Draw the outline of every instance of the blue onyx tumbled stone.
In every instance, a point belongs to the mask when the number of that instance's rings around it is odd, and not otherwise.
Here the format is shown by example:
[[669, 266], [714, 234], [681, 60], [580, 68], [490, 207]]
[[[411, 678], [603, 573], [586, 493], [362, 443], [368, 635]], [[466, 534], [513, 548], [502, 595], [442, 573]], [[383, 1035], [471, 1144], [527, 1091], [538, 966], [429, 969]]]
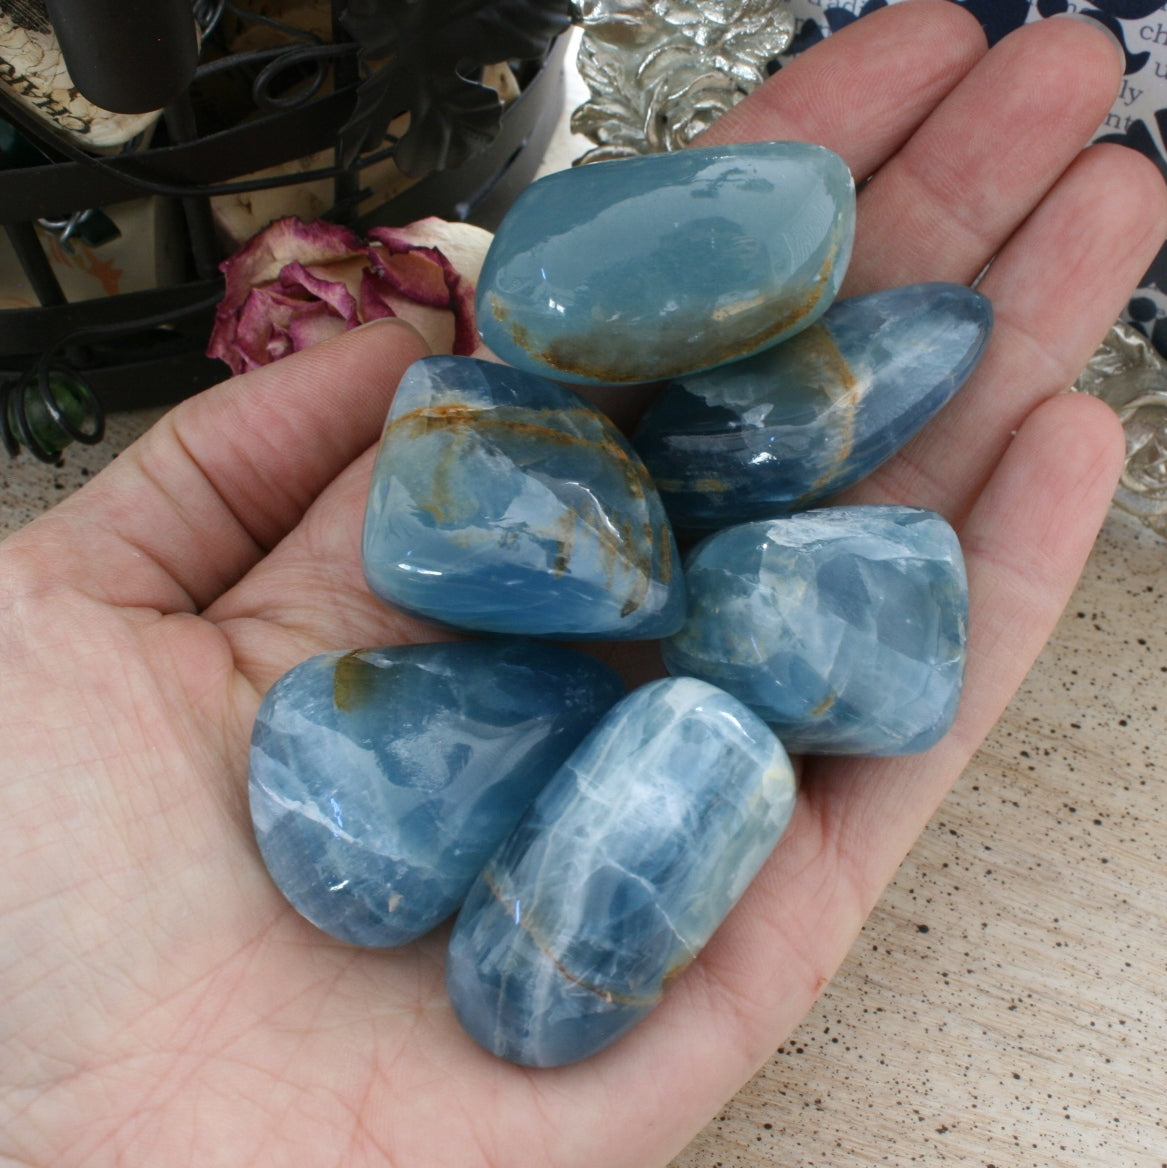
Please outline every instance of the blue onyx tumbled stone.
[[457, 1017], [476, 1042], [505, 1059], [530, 1066], [555, 1066], [585, 1058], [611, 1043], [654, 1008], [668, 982], [696, 956], [771, 852], [792, 815], [796, 784], [786, 752], [765, 725], [732, 697], [695, 678], [651, 682], [619, 702], [551, 780], [475, 882], [455, 923], [447, 959], [447, 986]]
[[415, 615], [465, 629], [566, 639], [653, 638], [677, 630], [684, 616], [683, 580], [672, 531], [657, 493], [637, 454], [611, 422], [572, 391], [516, 369], [469, 358], [436, 356], [412, 364], [396, 392], [372, 476], [363, 537], [363, 570], [374, 594]]
[[951, 398], [977, 365], [991, 331], [992, 305], [982, 294], [958, 284], [929, 283], [895, 288], [837, 302], [816, 323], [788, 340], [747, 359], [669, 382], [641, 422], [633, 442], [651, 472], [675, 528], [687, 531], [708, 530], [806, 508], [862, 478], [897, 451]]
[[335, 938], [360, 946], [398, 946], [418, 937], [456, 911], [476, 874], [546, 781], [625, 690], [616, 675], [600, 662], [570, 650], [534, 642], [431, 644], [318, 655], [295, 667], [275, 684], [261, 703], [251, 742], [249, 792], [252, 818], [260, 852], [278, 888], [302, 915]]
[[926, 750], [944, 735], [953, 721], [962, 687], [967, 635], [967, 582], [957, 534], [940, 516], [922, 509], [885, 505], [828, 508], [727, 528], [706, 538], [693, 549], [685, 567], [691, 604], [684, 628], [661, 647], [669, 672], [700, 677], [731, 692], [768, 723], [790, 751], [824, 754], [896, 755]]
[[476, 315], [482, 338], [497, 356], [513, 365], [562, 380], [585, 383], [630, 383], [663, 379], [744, 357], [809, 325], [833, 300], [850, 257], [855, 221], [855, 189], [845, 162], [825, 148], [796, 142], [759, 142], [694, 149], [599, 163], [551, 174], [531, 185], [514, 203], [493, 239], [478, 283]]

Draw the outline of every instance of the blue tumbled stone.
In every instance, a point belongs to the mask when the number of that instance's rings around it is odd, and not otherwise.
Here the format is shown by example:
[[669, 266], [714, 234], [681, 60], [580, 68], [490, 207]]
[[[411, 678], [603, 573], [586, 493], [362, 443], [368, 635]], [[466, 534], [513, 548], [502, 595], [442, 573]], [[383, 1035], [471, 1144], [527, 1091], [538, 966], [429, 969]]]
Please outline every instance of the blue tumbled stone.
[[589, 165], [545, 176], [522, 193], [500, 225], [486, 258], [477, 289], [477, 319], [483, 340], [503, 361], [562, 380], [586, 383], [628, 383], [661, 379], [739, 359], [808, 326], [834, 298], [850, 256], [855, 220], [855, 189], [845, 162], [825, 148], [796, 142], [758, 142], [694, 149]]
[[931, 511], [897, 506], [856, 506], [821, 509], [724, 529], [696, 545], [685, 568], [691, 603], [684, 628], [662, 646], [669, 672], [700, 677], [731, 692], [771, 725], [789, 751], [827, 754], [896, 755], [927, 749], [944, 735], [954, 718], [961, 690], [966, 653], [967, 585], [960, 545], [952, 527]]
[[543, 785], [624, 690], [616, 674], [592, 658], [552, 645], [501, 642], [432, 644], [317, 655], [285, 674], [266, 695], [258, 714], [251, 743], [249, 790], [252, 819], [261, 854], [278, 888], [303, 916], [335, 938], [361, 946], [398, 946], [422, 935], [456, 910], [479, 869]]
[[973, 371], [988, 340], [992, 318], [991, 303], [981, 294], [961, 285], [934, 283], [895, 288], [836, 302], [817, 323], [786, 341], [748, 359], [669, 382], [641, 423], [633, 442], [650, 470], [674, 526], [684, 530], [707, 530], [806, 508], [863, 477], [892, 455], [946, 403]]
[[438, 356], [414, 363], [402, 380], [389, 415], [372, 477], [363, 538], [363, 566], [370, 588], [384, 600], [415, 615], [470, 630], [569, 639], [657, 637], [676, 630], [684, 616], [683, 581], [673, 535], [657, 493], [637, 454], [610, 421], [570, 390], [518, 370], [468, 358]]
[[477, 879], [454, 926], [447, 962], [447, 985], [456, 1014], [468, 1033], [491, 1052], [519, 1064], [550, 1067], [583, 1059], [613, 1041], [653, 1009], [668, 982], [696, 956], [771, 852], [794, 810], [795, 782], [787, 755], [774, 735], [738, 701], [699, 680], [684, 678], [659, 681], [637, 690], [617, 705], [553, 778]]

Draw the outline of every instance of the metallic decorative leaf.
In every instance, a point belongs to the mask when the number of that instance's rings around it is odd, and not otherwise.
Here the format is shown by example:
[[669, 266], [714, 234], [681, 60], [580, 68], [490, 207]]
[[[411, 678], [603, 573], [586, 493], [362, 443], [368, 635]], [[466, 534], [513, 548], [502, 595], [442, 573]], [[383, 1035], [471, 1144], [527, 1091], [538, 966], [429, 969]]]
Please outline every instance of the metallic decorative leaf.
[[1160, 536], [1167, 536], [1167, 361], [1137, 328], [1121, 321], [1114, 326], [1072, 388], [1100, 398], [1116, 411], [1123, 423], [1127, 454], [1114, 502], [1119, 508], [1138, 517]]
[[505, 60], [539, 58], [547, 52], [553, 39], [570, 24], [570, 0], [351, 0], [341, 18], [345, 30], [358, 43], [364, 76], [352, 116], [341, 134], [342, 158], [350, 164], [360, 151], [377, 147], [391, 119], [408, 111], [411, 126], [398, 145], [396, 159], [403, 172], [414, 175], [459, 165], [497, 133], [503, 107], [493, 90], [473, 79], [480, 67]]
[[771, 62], [790, 45], [794, 20], [787, 0], [581, 0], [579, 6], [585, 31], [578, 59], [579, 70], [593, 96], [573, 112], [572, 129], [598, 144], [579, 161], [585, 162], [682, 148], [768, 76]]

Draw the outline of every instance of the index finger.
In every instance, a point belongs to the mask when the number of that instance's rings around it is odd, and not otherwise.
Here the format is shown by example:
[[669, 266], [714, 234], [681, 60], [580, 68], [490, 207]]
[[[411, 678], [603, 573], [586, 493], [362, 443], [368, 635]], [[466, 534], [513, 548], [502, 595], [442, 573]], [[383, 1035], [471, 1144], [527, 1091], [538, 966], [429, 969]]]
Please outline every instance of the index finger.
[[408, 364], [429, 352], [419, 333], [403, 321], [390, 319], [338, 337], [222, 383], [177, 406], [79, 492], [5, 542], [7, 555], [29, 555], [50, 568], [54, 579], [107, 603], [154, 609], [164, 613], [201, 611], [248, 570], [295, 525], [318, 493], [377, 438], [395, 385]]

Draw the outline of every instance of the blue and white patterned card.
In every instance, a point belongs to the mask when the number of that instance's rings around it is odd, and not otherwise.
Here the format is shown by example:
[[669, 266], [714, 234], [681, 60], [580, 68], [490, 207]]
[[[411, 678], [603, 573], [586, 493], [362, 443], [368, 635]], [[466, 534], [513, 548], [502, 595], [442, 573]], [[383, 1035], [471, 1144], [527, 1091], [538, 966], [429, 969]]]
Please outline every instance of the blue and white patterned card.
[[[1119, 38], [1127, 56], [1122, 88], [1111, 111], [1095, 135], [1095, 141], [1121, 142], [1152, 158], [1167, 179], [1167, 6], [1155, 0], [1096, 0], [1091, 6], [1071, 0], [953, 0], [966, 6], [981, 22], [992, 44], [1021, 25], [1067, 12], [1079, 12], [1101, 22]], [[795, 53], [873, 10], [885, 6], [890, 0], [791, 0], [796, 19]], [[1149, 335], [1160, 352], [1167, 356], [1167, 246], [1160, 252], [1123, 315]]]

